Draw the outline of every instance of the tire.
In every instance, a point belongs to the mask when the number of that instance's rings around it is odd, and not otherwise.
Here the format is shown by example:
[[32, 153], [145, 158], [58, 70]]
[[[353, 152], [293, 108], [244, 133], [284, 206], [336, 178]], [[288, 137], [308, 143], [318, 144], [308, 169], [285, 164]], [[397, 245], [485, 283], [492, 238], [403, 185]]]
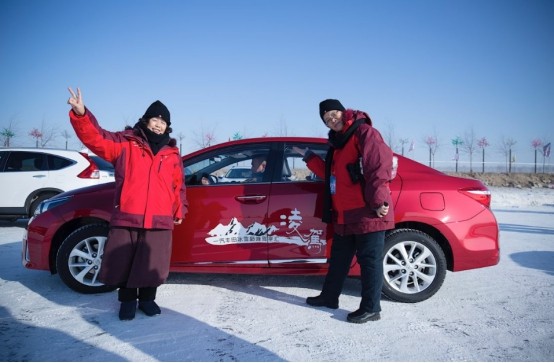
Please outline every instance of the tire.
[[399, 229], [388, 235], [385, 240], [383, 265], [384, 269], [384, 282], [382, 292], [388, 298], [399, 302], [410, 303], [420, 302], [430, 298], [440, 289], [445, 279], [447, 266], [446, 259], [443, 251], [436, 241], [428, 235], [420, 231], [409, 229]]
[[113, 291], [115, 287], [108, 286], [96, 280], [98, 276], [101, 266], [101, 262], [105, 243], [107, 239], [109, 229], [107, 225], [99, 224], [90, 224], [81, 227], [70, 234], [62, 243], [57, 253], [56, 260], [56, 267], [62, 281], [70, 288], [78, 292], [88, 294], [108, 292]]
[[32, 217], [36, 209], [39, 205], [42, 202], [58, 194], [54, 193], [46, 193], [44, 194], [40, 194], [31, 202], [28, 213], [28, 218]]

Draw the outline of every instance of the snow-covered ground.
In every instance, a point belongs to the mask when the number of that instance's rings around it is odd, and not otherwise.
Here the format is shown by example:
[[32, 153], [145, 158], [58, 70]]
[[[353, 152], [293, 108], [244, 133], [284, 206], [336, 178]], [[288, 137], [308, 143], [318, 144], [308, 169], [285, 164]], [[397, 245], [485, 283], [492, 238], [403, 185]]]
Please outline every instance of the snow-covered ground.
[[359, 302], [359, 280], [348, 279], [338, 310], [308, 307], [304, 302], [306, 297], [319, 293], [323, 278], [299, 276], [252, 276], [172, 274], [167, 284], [160, 286], [158, 300], [162, 308], [162, 316], [148, 317], [138, 312], [135, 320], [123, 323], [118, 320], [116, 294], [81, 295], [65, 287], [57, 275], [24, 269], [20, 262], [21, 237], [25, 221], [13, 223], [0, 222], [0, 361], [414, 361], [554, 361], [554, 189], [535, 189], [493, 188], [493, 209], [501, 228], [501, 260], [498, 266], [448, 274], [441, 290], [429, 300], [416, 304], [404, 304], [383, 300], [382, 320], [359, 325], [345, 323], [346, 313], [356, 309]]

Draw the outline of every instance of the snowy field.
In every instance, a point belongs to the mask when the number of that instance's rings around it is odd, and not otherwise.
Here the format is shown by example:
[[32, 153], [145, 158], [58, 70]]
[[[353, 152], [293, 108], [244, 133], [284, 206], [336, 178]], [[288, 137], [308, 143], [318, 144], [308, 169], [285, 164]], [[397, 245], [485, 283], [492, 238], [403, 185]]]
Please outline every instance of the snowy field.
[[20, 261], [21, 238], [26, 220], [14, 223], [0, 222], [0, 361], [554, 361], [554, 189], [530, 189], [491, 188], [493, 195], [493, 208], [501, 229], [501, 260], [498, 266], [448, 274], [443, 287], [433, 298], [418, 304], [404, 304], [383, 300], [381, 321], [358, 325], [345, 322], [346, 314], [356, 309], [359, 302], [359, 280], [348, 279], [338, 310], [308, 307], [304, 302], [306, 297], [319, 293], [324, 277], [208, 275], [172, 274], [167, 284], [160, 287], [157, 301], [162, 308], [161, 316], [147, 317], [138, 311], [134, 321], [120, 322], [117, 317], [117, 293], [81, 295], [64, 286], [57, 275], [23, 268]]

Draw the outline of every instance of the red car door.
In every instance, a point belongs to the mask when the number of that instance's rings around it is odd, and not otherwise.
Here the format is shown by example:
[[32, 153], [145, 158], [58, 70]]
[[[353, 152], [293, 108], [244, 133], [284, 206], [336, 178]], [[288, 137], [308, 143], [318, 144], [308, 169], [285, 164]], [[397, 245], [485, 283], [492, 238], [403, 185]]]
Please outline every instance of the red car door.
[[174, 233], [173, 252], [173, 263], [208, 263], [219, 262], [240, 263], [246, 261], [267, 264], [267, 255], [266, 242], [260, 236], [248, 234], [248, 229], [254, 228], [258, 224], [263, 225], [267, 209], [270, 184], [256, 184], [252, 185], [231, 184], [218, 186], [195, 186], [188, 188], [187, 194], [190, 212], [185, 219], [182, 225], [178, 226]]
[[[271, 232], [266, 224], [267, 211], [271, 185], [269, 176], [238, 181], [230, 180], [224, 177], [229, 169], [235, 167], [251, 167], [252, 161], [262, 155], [267, 156], [269, 152], [269, 145], [251, 146], [247, 148], [218, 151], [214, 154], [208, 154], [204, 160], [197, 161], [186, 167], [194, 175], [187, 178], [187, 199], [189, 203], [189, 211], [182, 225], [175, 227], [173, 243], [172, 263], [174, 267], [195, 265], [204, 267], [224, 264], [240, 267], [267, 267], [267, 237]], [[210, 184], [204, 184], [200, 182], [202, 176], [210, 178]]]
[[325, 144], [315, 144], [301, 143], [295, 144], [291, 142], [284, 146], [280, 164], [276, 167], [268, 210], [268, 224], [276, 227], [268, 244], [268, 258], [271, 267], [305, 271], [312, 269], [314, 273], [326, 268], [332, 236], [330, 227], [321, 221], [324, 183], [309, 171], [301, 156], [293, 151], [293, 146], [309, 149], [324, 157], [327, 149]]

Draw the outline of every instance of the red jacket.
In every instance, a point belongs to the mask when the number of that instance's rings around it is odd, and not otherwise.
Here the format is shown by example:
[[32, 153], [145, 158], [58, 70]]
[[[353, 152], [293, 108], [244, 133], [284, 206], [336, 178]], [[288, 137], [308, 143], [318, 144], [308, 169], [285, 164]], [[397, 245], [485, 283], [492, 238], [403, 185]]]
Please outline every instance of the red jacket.
[[[336, 179], [336, 192], [332, 196], [333, 218], [335, 225], [335, 230], [341, 234], [359, 234], [385, 230], [394, 228], [394, 213], [389, 185], [392, 175], [393, 154], [391, 149], [386, 145], [381, 135], [372, 125], [371, 119], [366, 113], [349, 109], [344, 112], [344, 129], [339, 133], [344, 134], [356, 120], [365, 118], [366, 122], [360, 125], [342, 147], [334, 149], [331, 169], [331, 173]], [[325, 161], [312, 152], [305, 156], [308, 168], [321, 178], [325, 178]], [[346, 165], [359, 163], [360, 157], [363, 174], [363, 182], [353, 183]], [[389, 203], [389, 211], [386, 217], [379, 218], [375, 211], [385, 202]]]
[[171, 140], [170, 145], [162, 147], [156, 155], [153, 154], [143, 133], [137, 129], [114, 132], [106, 131], [99, 126], [93, 114], [87, 109], [85, 115], [79, 116], [72, 111], [69, 113], [72, 126], [79, 138], [91, 151], [113, 164], [115, 169], [115, 180], [116, 188], [113, 213], [110, 222], [111, 226], [120, 226], [150, 229], [174, 229], [174, 219], [184, 218], [188, 207], [183, 179], [183, 165], [175, 140]]

